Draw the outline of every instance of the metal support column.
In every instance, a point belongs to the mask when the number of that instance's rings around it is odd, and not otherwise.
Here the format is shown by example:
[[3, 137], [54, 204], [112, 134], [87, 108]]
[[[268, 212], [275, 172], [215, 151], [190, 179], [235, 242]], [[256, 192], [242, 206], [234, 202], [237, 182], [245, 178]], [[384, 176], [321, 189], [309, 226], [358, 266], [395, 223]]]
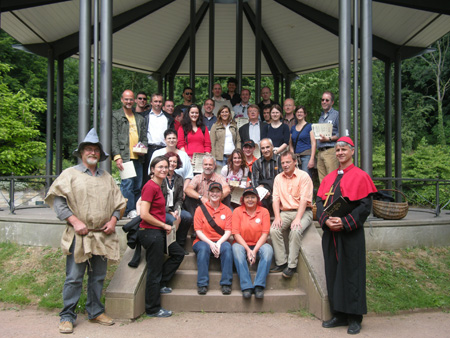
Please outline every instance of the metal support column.
[[[386, 61], [385, 64], [385, 121], [385, 177], [392, 177], [392, 86], [391, 65], [391, 61]], [[386, 189], [392, 189], [392, 181], [386, 181]]]
[[242, 73], [243, 45], [243, 36], [242, 38], [243, 30], [243, 0], [236, 0], [236, 67], [235, 72], [236, 70], [236, 77], [238, 84], [236, 91], [241, 94], [242, 88]]
[[158, 87], [158, 93], [162, 93], [163, 91], [163, 78], [160, 76], [159, 75], [157, 79]]
[[58, 176], [62, 171], [62, 118], [64, 106], [64, 60], [62, 57], [58, 57], [57, 70], [57, 92], [56, 115], [56, 123], [55, 127], [56, 135], [56, 149], [55, 153], [56, 163], [56, 170], [55, 172]]
[[[399, 50], [396, 54], [394, 69], [394, 89], [395, 123], [395, 178], [402, 178], [402, 146], [401, 133], [402, 113], [401, 90], [401, 54]], [[402, 190], [402, 181], [396, 181], [396, 190]], [[396, 193], [396, 200], [400, 201], [401, 197], [400, 193]]]
[[[112, 117], [112, 19], [113, 9], [112, 0], [101, 0], [101, 10], [100, 14], [101, 18], [100, 35], [100, 45], [101, 49], [100, 68], [100, 140], [105, 151], [109, 154], [111, 154], [111, 141], [112, 135], [111, 131]], [[106, 171], [111, 172], [111, 160], [107, 160], [100, 163], [100, 167]]]
[[262, 33], [262, 26], [261, 22], [262, 14], [262, 7], [261, 0], [255, 0], [255, 32], [255, 102], [257, 105], [260, 101], [261, 83], [261, 51], [262, 45], [261, 41]]
[[350, 135], [351, 125], [351, 47], [351, 13], [350, 0], [340, 0], [339, 3], [339, 113], [339, 132], [340, 136], [346, 136]]
[[174, 75], [170, 74], [169, 75], [169, 99], [173, 101], [174, 99]]
[[361, 168], [371, 176], [373, 168], [372, 163], [372, 78], [372, 4], [372, 0], [361, 0]]
[[98, 72], [99, 54], [99, 0], [94, 0], [94, 48], [93, 71], [93, 126], [98, 132], [98, 95], [99, 97], [98, 90], [98, 76], [99, 70]]
[[195, 56], [196, 52], [195, 33], [195, 28], [196, 6], [196, 0], [190, 0], [190, 68], [189, 66], [190, 72], [190, 86], [193, 90], [192, 102], [195, 102]]
[[80, 21], [79, 44], [79, 92], [78, 103], [79, 107], [78, 112], [78, 141], [79, 143], [83, 141], [89, 130], [90, 120], [90, 96], [91, 74], [90, 62], [91, 52], [90, 48], [91, 30], [91, 0], [80, 0]]
[[354, 140], [355, 147], [354, 162], [356, 166], [359, 166], [359, 116], [359, 90], [358, 92], [359, 84], [358, 77], [359, 73], [358, 60], [358, 29], [357, 29], [359, 21], [358, 18], [358, 0], [354, 0], [353, 16], [353, 25], [355, 28], [353, 34], [353, 104], [354, 108], [353, 109], [354, 122], [353, 126], [354, 130]]
[[[53, 169], [53, 124], [54, 106], [53, 108], [54, 100], [54, 60], [53, 49], [49, 48], [48, 53], [48, 63], [47, 86], [47, 104], [46, 127], [46, 175], [52, 175]], [[50, 178], [46, 178], [46, 190], [48, 190], [52, 182]]]
[[215, 37], [215, 0], [209, 0], [209, 42], [208, 57], [209, 61], [208, 66], [208, 74], [209, 78], [208, 85], [208, 97], [210, 97], [213, 90], [214, 82], [214, 59]]
[[280, 94], [279, 96], [280, 92], [279, 88], [280, 86], [280, 74], [275, 74], [273, 75], [274, 89], [274, 100], [275, 102], [279, 102]]
[[[292, 77], [291, 75], [287, 75], [285, 78], [285, 101], [287, 98], [291, 98], [291, 85]], [[284, 103], [284, 99], [283, 102], [280, 102], [281, 107], [283, 108]]]

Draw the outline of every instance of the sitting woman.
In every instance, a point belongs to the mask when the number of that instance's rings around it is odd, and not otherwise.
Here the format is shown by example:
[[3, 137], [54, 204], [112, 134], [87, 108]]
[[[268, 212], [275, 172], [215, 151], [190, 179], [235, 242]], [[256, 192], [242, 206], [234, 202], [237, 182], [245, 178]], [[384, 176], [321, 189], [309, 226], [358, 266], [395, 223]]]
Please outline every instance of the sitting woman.
[[139, 241], [146, 250], [147, 272], [147, 277], [145, 293], [145, 310], [147, 315], [151, 317], [168, 317], [172, 315], [172, 311], [161, 308], [160, 293], [168, 293], [172, 291], [166, 284], [173, 276], [184, 258], [184, 251], [177, 242], [173, 242], [169, 247], [169, 258], [164, 262], [164, 253], [166, 245], [166, 235], [171, 232], [172, 226], [166, 223], [165, 200], [161, 189], [161, 185], [167, 176], [169, 163], [167, 159], [161, 156], [154, 159], [150, 164], [151, 172], [151, 178], [145, 185], [142, 190], [140, 210], [140, 215], [142, 219], [140, 226], [144, 231], [138, 231], [138, 237]]
[[282, 118], [282, 108], [277, 104], [272, 106], [270, 111], [271, 115], [271, 123], [267, 125], [266, 133], [264, 137], [271, 139], [273, 144], [273, 151], [275, 154], [279, 154], [287, 150], [289, 144], [290, 136], [290, 132], [289, 128], [287, 124], [283, 123]]
[[209, 185], [208, 192], [208, 201], [198, 207], [195, 212], [194, 221], [194, 227], [197, 236], [194, 242], [193, 249], [197, 257], [198, 276], [197, 280], [198, 292], [199, 295], [204, 295], [208, 292], [209, 278], [209, 264], [211, 253], [216, 258], [220, 258], [221, 262], [222, 276], [220, 283], [223, 295], [227, 295], [231, 294], [231, 289], [233, 273], [233, 260], [230, 242], [227, 241], [231, 234], [232, 211], [221, 202], [223, 192], [221, 183], [214, 182]]
[[225, 177], [227, 183], [230, 185], [231, 189], [236, 186], [244, 187], [248, 186], [247, 181], [249, 174], [249, 168], [248, 168], [245, 160], [245, 156], [242, 150], [238, 148], [235, 148], [229, 157], [226, 165], [222, 167], [221, 171], [221, 175]]
[[[262, 207], [260, 201], [258, 193], [254, 187], [247, 187], [244, 191], [240, 201], [242, 205], [234, 210], [232, 221], [232, 233], [234, 236], [235, 242], [232, 247], [234, 262], [240, 281], [240, 285], [242, 292], [244, 298], [249, 299], [254, 291], [256, 298], [262, 299], [264, 296], [264, 290], [266, 286], [266, 280], [272, 260], [273, 254], [273, 250], [270, 244], [266, 243], [270, 230], [270, 215], [266, 208]], [[252, 282], [248, 266], [255, 264], [257, 259], [259, 259], [256, 276], [254, 282]]]
[[[175, 172], [176, 169], [180, 169], [181, 161], [178, 155], [173, 152], [167, 152], [164, 156], [169, 162], [169, 170], [167, 176], [161, 186], [164, 197], [166, 201], [166, 223], [170, 224], [174, 224], [177, 226], [176, 235], [176, 242], [183, 248], [184, 248], [188, 232], [193, 222], [193, 218], [190, 213], [185, 210], [182, 210], [183, 198], [183, 178]], [[185, 251], [185, 256], [189, 253]]]
[[217, 122], [212, 127], [210, 135], [211, 135], [211, 145], [212, 149], [211, 153], [216, 160], [216, 163], [221, 166], [225, 166], [230, 155], [235, 148], [240, 148], [241, 141], [236, 122], [232, 118], [229, 106], [224, 105], [218, 110], [217, 117]]
[[208, 129], [203, 122], [203, 116], [201, 116], [199, 107], [193, 103], [184, 115], [181, 124], [181, 128], [178, 129], [178, 141], [177, 148], [186, 152], [191, 159], [194, 153], [211, 153], [211, 144], [210, 135]]

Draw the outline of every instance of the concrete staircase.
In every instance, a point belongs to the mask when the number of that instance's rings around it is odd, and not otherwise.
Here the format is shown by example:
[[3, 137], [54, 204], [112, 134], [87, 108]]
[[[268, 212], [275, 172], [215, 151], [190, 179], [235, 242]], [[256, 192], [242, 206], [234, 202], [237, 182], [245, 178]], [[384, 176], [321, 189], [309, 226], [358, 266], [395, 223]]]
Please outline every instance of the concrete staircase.
[[[250, 300], [244, 299], [241, 292], [237, 273], [233, 273], [232, 295], [222, 295], [219, 283], [221, 276], [219, 259], [211, 258], [209, 273], [210, 280], [208, 294], [201, 296], [197, 294], [197, 268], [196, 257], [192, 250], [192, 242], [188, 241], [187, 250], [191, 253], [185, 258], [170, 284], [173, 289], [173, 293], [162, 295], [161, 300], [164, 308], [177, 312], [184, 311], [203, 312], [284, 312], [305, 309], [320, 318], [327, 318], [329, 314], [325, 283], [323, 272], [323, 258], [320, 243], [320, 237], [314, 226], [310, 226], [304, 233], [297, 272], [291, 279], [284, 279], [280, 273], [268, 274], [264, 300], [257, 299], [253, 296]], [[132, 256], [134, 251], [128, 248], [106, 292], [106, 312], [114, 318], [131, 319], [138, 317], [144, 312], [144, 300], [146, 276], [145, 256], [142, 254], [140, 266], [135, 269], [128, 267], [128, 263]], [[251, 267], [252, 281], [256, 273], [256, 267]]]

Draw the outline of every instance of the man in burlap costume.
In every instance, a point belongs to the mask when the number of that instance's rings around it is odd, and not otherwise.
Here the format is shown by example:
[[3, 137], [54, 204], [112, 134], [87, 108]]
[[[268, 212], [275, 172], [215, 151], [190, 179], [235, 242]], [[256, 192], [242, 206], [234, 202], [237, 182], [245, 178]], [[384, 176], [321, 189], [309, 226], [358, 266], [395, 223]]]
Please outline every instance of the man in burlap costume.
[[120, 217], [120, 211], [126, 207], [126, 200], [122, 195], [119, 188], [110, 174], [97, 167], [97, 163], [106, 159], [109, 155], [105, 153], [94, 128], [91, 130], [73, 153], [74, 156], [81, 158], [82, 163], [63, 171], [50, 188], [45, 200], [55, 211], [59, 219], [67, 221], [67, 225], [62, 237], [61, 246], [63, 253], [67, 255], [66, 264], [66, 278], [63, 290], [63, 297], [64, 307], [60, 314], [59, 332], [64, 333], [73, 333], [73, 325], [77, 317], [75, 309], [81, 294], [84, 274], [87, 268], [88, 279], [86, 308], [90, 322], [106, 325], [111, 325], [115, 322], [104, 313], [104, 306], [100, 301], [104, 280], [107, 270], [107, 259], [119, 260], [119, 244], [118, 237], [115, 231], [115, 226]]

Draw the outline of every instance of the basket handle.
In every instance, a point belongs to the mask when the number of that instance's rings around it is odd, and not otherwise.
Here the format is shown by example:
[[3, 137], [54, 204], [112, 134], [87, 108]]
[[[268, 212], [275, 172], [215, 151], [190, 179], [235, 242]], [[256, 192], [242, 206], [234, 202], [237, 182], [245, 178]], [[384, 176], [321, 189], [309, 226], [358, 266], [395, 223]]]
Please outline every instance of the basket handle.
[[394, 189], [378, 189], [378, 191], [388, 191], [397, 192], [401, 194], [404, 198], [405, 202], [408, 203], [408, 201], [405, 194], [402, 192], [398, 190]]

